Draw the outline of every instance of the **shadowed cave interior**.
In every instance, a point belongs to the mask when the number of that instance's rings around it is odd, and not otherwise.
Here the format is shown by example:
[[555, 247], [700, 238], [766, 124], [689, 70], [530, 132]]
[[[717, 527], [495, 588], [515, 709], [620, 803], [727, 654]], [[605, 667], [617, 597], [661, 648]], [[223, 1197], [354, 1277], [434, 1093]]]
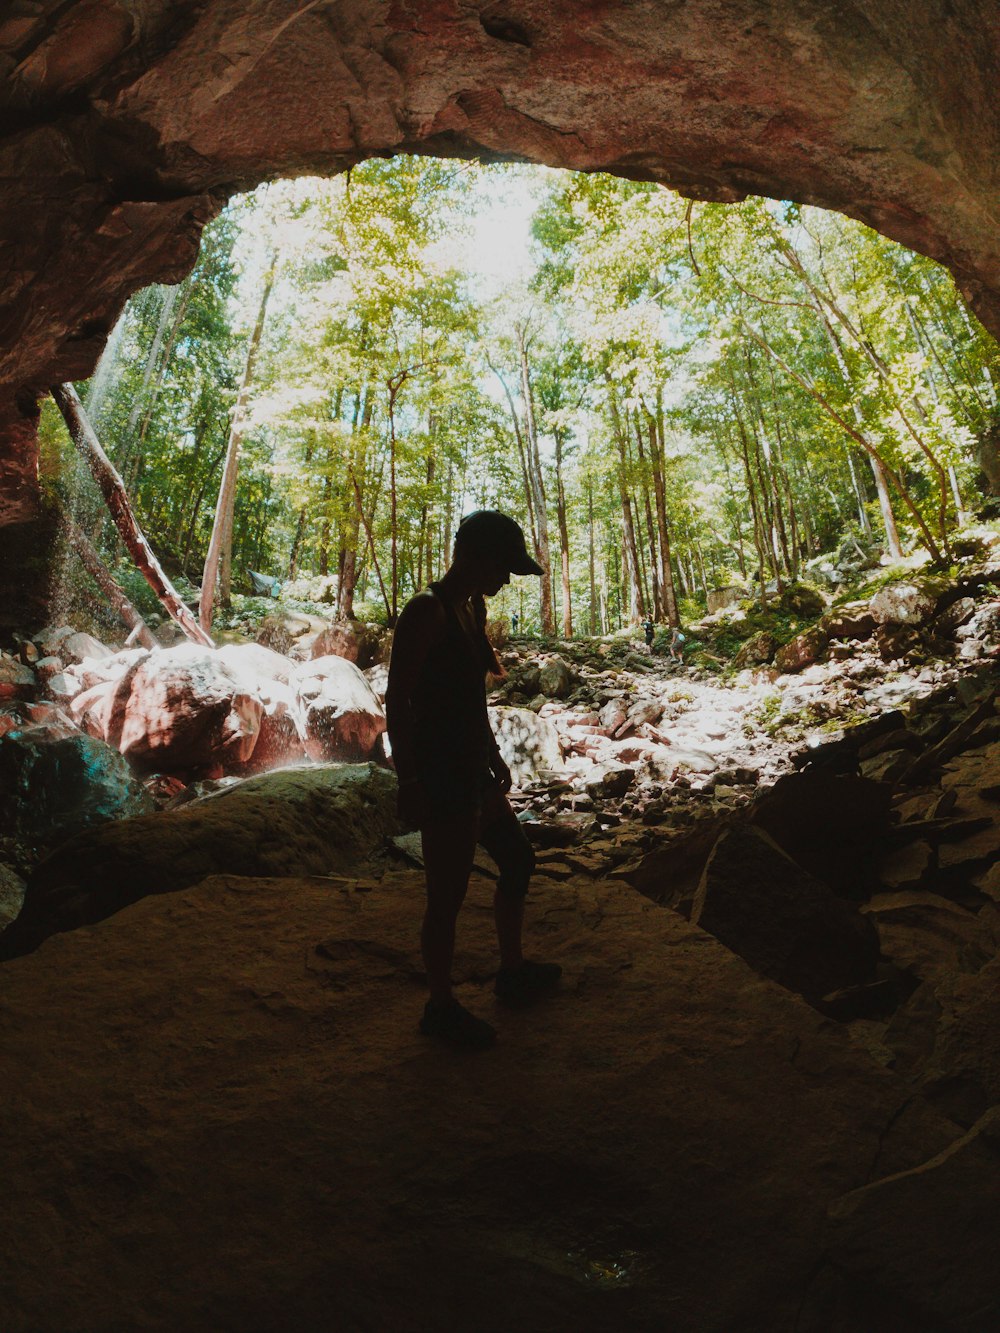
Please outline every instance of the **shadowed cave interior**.
[[[9, 1112], [1, 1312], [4, 1329], [360, 1329], [985, 1330], [998, 1322], [1000, 841], [995, 654], [1000, 644], [997, 183], [997, 16], [989, 4], [646, 3], [294, 4], [18, 0], [0, 21], [3, 294], [0, 299], [0, 1002]], [[358, 512], [350, 578], [304, 500], [285, 506], [280, 591], [251, 585], [199, 632], [197, 591], [213, 496], [178, 514], [179, 547], [166, 541], [120, 440], [144, 430], [150, 488], [157, 426], [113, 388], [128, 370], [137, 407], [150, 399], [141, 375], [213, 285], [240, 278], [220, 235], [254, 277], [232, 363], [243, 376], [265, 273], [245, 257], [269, 205], [233, 198], [270, 180], [273, 198], [311, 176], [340, 232], [324, 282], [364, 260], [366, 235], [347, 210], [393, 184], [396, 158], [418, 201], [453, 189], [449, 165], [519, 162], [594, 174], [547, 182], [548, 310], [580, 308], [566, 328], [581, 346], [617, 217], [642, 226], [615, 256], [663, 242], [689, 334], [715, 262], [734, 347], [770, 386], [735, 523], [748, 548], [723, 560], [710, 520], [696, 543], [676, 509], [704, 476], [672, 460], [663, 416], [595, 374], [590, 423], [610, 538], [597, 554], [581, 488], [562, 539], [562, 479], [545, 443], [536, 470], [549, 486], [550, 608], [506, 589], [491, 627], [507, 676], [490, 682], [491, 719], [515, 779], [513, 803], [537, 855], [526, 929], [528, 949], [562, 964], [562, 987], [534, 1009], [500, 1014], [498, 1047], [475, 1055], [428, 1043], [415, 1029], [425, 982], [418, 941], [424, 887], [418, 836], [400, 826], [383, 708], [396, 603], [442, 566], [469, 484], [402, 554]], [[517, 504], [538, 555], [530, 450], [532, 373], [553, 444], [571, 408], [517, 349], [510, 320], [482, 417], [507, 423], [483, 496]], [[55, 508], [84, 413], [113, 460], [72, 464], [141, 511], [156, 600], [94, 491], [72, 541]], [[492, 1017], [494, 865], [480, 856], [460, 920], [454, 978], [463, 1002]], [[889, 315], [861, 328], [866, 282], [844, 306], [811, 267], [862, 237]], [[828, 455], [768, 440], [793, 394], [810, 432], [841, 459], [829, 500], [805, 505]], [[811, 331], [769, 343], [748, 275], [779, 274], [774, 301]], [[274, 281], [286, 366], [309, 324]], [[252, 546], [244, 494], [236, 567], [274, 563], [261, 526]], [[239, 374], [220, 368], [221, 453], [238, 415]], [[88, 591], [66, 613], [53, 600], [56, 565], [67, 560]], [[399, 421], [378, 404], [362, 428], [416, 438], [403, 390]], [[178, 473], [160, 508], [195, 495], [203, 475]], [[440, 483], [452, 447], [426, 428]], [[697, 378], [717, 350], [706, 324]], [[261, 375], [281, 359], [265, 340]], [[619, 468], [614, 412], [626, 420]], [[879, 355], [891, 324], [898, 354]]]

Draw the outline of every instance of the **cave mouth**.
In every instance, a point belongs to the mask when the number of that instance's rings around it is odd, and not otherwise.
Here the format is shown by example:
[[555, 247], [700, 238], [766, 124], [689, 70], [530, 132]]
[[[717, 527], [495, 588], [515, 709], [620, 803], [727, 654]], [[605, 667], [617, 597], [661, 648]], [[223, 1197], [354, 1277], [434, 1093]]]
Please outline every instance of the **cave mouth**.
[[[237, 198], [206, 228], [197, 264], [179, 285], [147, 287], [127, 304], [91, 381], [58, 387], [42, 412], [40, 439], [55, 578], [35, 621], [13, 626], [4, 663], [15, 698], [9, 718], [88, 732], [166, 801], [201, 795], [200, 780], [231, 782], [304, 761], [384, 761], [386, 663], [399, 608], [448, 567], [457, 522], [474, 508], [500, 508], [520, 522], [541, 579], [513, 579], [490, 601], [488, 634], [511, 668], [491, 689], [527, 786], [557, 781], [573, 817], [641, 818], [651, 825], [670, 802], [722, 792], [738, 808], [786, 769], [797, 746], [823, 750], [832, 733], [951, 685], [991, 649], [990, 566], [1000, 527], [981, 491], [996, 436], [997, 350], [938, 265], [835, 213], [752, 197], [739, 205], [694, 204], [655, 184], [541, 168], [405, 157], [371, 161], [338, 178], [297, 177]], [[683, 745], [661, 720], [676, 710], [715, 719]], [[232, 709], [225, 727], [182, 725], [175, 708], [206, 720], [209, 696]], [[358, 690], [358, 729], [343, 731], [344, 691]]]
[[[497, 613], [532, 631], [606, 633], [645, 620], [672, 625], [710, 611], [728, 589], [767, 601], [801, 580], [823, 583], [863, 551], [946, 559], [953, 535], [997, 485], [996, 343], [970, 315], [944, 269], [838, 214], [755, 198], [734, 205], [692, 204], [663, 187], [599, 175], [421, 157], [368, 161], [341, 178], [294, 178], [237, 197], [205, 231], [195, 271], [177, 286], [144, 289], [125, 307], [92, 379], [79, 387], [95, 431], [123, 477], [140, 523], [190, 598], [200, 578], [227, 451], [240, 452], [222, 594], [228, 616], [269, 580], [322, 601], [340, 616], [393, 620], [405, 598], [444, 567], [456, 518], [471, 507], [510, 506], [548, 572], [541, 598], [503, 589]], [[90, 530], [114, 534], [52, 401], [42, 415], [43, 469], [50, 498]], [[51, 605], [81, 607], [70, 553], [57, 571]], [[139, 584], [139, 595], [154, 618], [162, 613]]]

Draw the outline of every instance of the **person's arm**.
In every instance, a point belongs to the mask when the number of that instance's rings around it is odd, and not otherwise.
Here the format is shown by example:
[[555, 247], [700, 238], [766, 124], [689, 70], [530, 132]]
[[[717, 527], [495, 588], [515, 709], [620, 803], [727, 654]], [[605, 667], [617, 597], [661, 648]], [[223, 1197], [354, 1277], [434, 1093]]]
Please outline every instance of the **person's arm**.
[[413, 691], [430, 648], [444, 629], [445, 619], [443, 608], [433, 593], [420, 593], [404, 607], [395, 629], [385, 697], [386, 720], [393, 759], [401, 789], [416, 784], [417, 766], [414, 742], [411, 700]]

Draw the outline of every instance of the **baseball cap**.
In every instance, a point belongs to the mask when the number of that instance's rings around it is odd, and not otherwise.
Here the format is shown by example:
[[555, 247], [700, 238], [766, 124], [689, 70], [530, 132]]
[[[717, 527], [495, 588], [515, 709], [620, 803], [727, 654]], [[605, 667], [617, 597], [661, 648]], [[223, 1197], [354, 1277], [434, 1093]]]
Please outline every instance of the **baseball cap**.
[[455, 535], [455, 552], [463, 551], [489, 557], [495, 557], [503, 560], [511, 573], [541, 575], [543, 571], [540, 565], [528, 554], [523, 531], [518, 523], [503, 513], [493, 510], [479, 510], [468, 515], [461, 520]]

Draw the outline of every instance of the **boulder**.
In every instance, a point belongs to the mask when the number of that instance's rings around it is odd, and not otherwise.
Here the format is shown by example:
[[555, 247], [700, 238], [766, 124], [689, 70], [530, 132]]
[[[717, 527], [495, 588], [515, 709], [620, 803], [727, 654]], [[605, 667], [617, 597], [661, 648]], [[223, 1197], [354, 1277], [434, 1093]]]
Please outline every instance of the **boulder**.
[[1000, 1198], [1000, 1107], [993, 1107], [964, 1135], [922, 1166], [889, 1176], [842, 1196], [829, 1209], [828, 1250], [833, 1262], [864, 1285], [874, 1284], [904, 1317], [896, 1327], [957, 1330], [977, 1333], [1000, 1326], [1000, 1288], [996, 1268]]
[[10, 655], [0, 652], [0, 700], [31, 697], [37, 682], [33, 669]]
[[596, 799], [619, 799], [627, 793], [635, 782], [635, 773], [632, 768], [624, 766], [606, 767], [601, 773], [586, 784], [587, 794]]
[[833, 608], [821, 617], [818, 623], [819, 628], [832, 640], [865, 640], [870, 638], [875, 629], [876, 621], [866, 602], [852, 602]]
[[68, 703], [79, 691], [78, 683], [74, 677], [64, 672], [55, 672], [46, 682], [46, 690], [49, 696], [54, 700], [61, 703]]
[[973, 913], [947, 898], [931, 892], [899, 890], [875, 895], [862, 909], [877, 928], [882, 954], [897, 966], [923, 981], [936, 982], [949, 979], [957, 973], [976, 973], [996, 954], [996, 942], [989, 928]]
[[954, 635], [955, 631], [970, 621], [975, 613], [976, 609], [976, 601], [971, 597], [959, 597], [934, 618], [932, 629], [934, 633], [943, 637], [948, 637]]
[[888, 622], [877, 626], [874, 636], [875, 645], [883, 661], [890, 662], [902, 659], [921, 644], [920, 631], [915, 626]]
[[25, 894], [25, 883], [17, 873], [8, 865], [0, 862], [0, 931], [14, 920], [20, 912]]
[[294, 648], [297, 661], [308, 658], [313, 639], [326, 628], [329, 622], [308, 614], [290, 612], [266, 617], [259, 625], [256, 636], [257, 642], [282, 654], [290, 654]]
[[187, 774], [247, 762], [258, 739], [263, 707], [259, 698], [228, 669], [218, 653], [189, 643], [148, 655], [125, 680], [129, 688], [116, 745], [136, 769]]
[[61, 658], [54, 656], [42, 657], [35, 663], [34, 668], [39, 681], [45, 684], [64, 670], [64, 664]]
[[62, 640], [58, 649], [58, 655], [66, 663], [80, 663], [87, 659], [101, 659], [113, 656], [112, 650], [95, 638], [87, 633], [78, 631], [71, 634]]
[[279, 771], [248, 779], [218, 794], [171, 811], [158, 812], [88, 830], [60, 847], [30, 877], [21, 916], [0, 938], [0, 959], [29, 952], [48, 936], [103, 919], [145, 896], [180, 890], [213, 874], [280, 876], [360, 873], [380, 850], [386, 838], [399, 832], [395, 815], [396, 777], [371, 765], [336, 765]]
[[900, 581], [887, 584], [874, 595], [869, 603], [869, 611], [877, 625], [901, 625], [917, 627], [929, 623], [937, 606], [941, 591], [936, 585], [914, 581]]
[[515, 784], [522, 786], [535, 782], [544, 772], [561, 769], [563, 760], [562, 747], [558, 733], [552, 722], [527, 709], [506, 707], [489, 708], [489, 717], [501, 754], [511, 771]]
[[380, 662], [363, 670], [363, 674], [373, 692], [383, 706], [388, 682], [388, 664]]
[[363, 668], [373, 664], [379, 643], [378, 630], [358, 620], [345, 620], [328, 624], [313, 640], [310, 647], [310, 657], [314, 659], [331, 655], [341, 657]]
[[372, 755], [380, 737], [386, 728], [385, 715], [381, 705], [357, 666], [341, 656], [327, 655], [304, 664], [294, 672], [291, 682], [297, 693], [302, 718], [306, 750], [313, 759], [321, 761], [362, 760]]
[[47, 626], [33, 636], [33, 641], [42, 656], [57, 655], [63, 642], [76, 632], [69, 626]]
[[771, 661], [778, 646], [778, 642], [774, 634], [767, 630], [760, 630], [742, 643], [733, 660], [734, 667], [741, 669], [765, 664]]
[[217, 658], [246, 684], [256, 680], [275, 680], [287, 685], [296, 665], [282, 654], [260, 643], [226, 644], [217, 651]]
[[778, 599], [778, 605], [783, 611], [796, 615], [809, 618], [820, 615], [828, 605], [829, 599], [815, 588], [803, 583], [791, 583], [784, 588]]
[[691, 920], [746, 960], [758, 972], [814, 1002], [833, 991], [874, 981], [878, 955], [878, 937], [870, 922], [787, 856], [765, 832], [751, 826], [724, 831], [712, 850], [695, 894]]
[[575, 675], [569, 664], [559, 657], [552, 657], [539, 669], [538, 686], [539, 691], [548, 698], [564, 699], [573, 689], [575, 682]]
[[119, 752], [98, 739], [62, 727], [35, 725], [0, 737], [0, 836], [11, 836], [32, 846], [51, 848], [87, 827], [151, 811], [153, 804]]
[[305, 760], [307, 755], [296, 692], [289, 683], [295, 666], [288, 658], [258, 643], [224, 646], [217, 655], [246, 692], [256, 698], [262, 710], [257, 741], [247, 760], [233, 762], [228, 766], [238, 774], [259, 773]]
[[784, 673], [794, 673], [800, 671], [816, 662], [828, 643], [828, 637], [821, 627], [817, 626], [803, 632], [776, 650], [774, 659], [776, 667]]
[[82, 689], [86, 690], [100, 683], [118, 680], [135, 664], [145, 659], [149, 651], [144, 648], [126, 649], [114, 654], [98, 658], [89, 658], [74, 667], [70, 673], [80, 684]]
[[733, 585], [720, 588], [707, 590], [707, 614], [711, 615], [730, 606], [736, 605], [749, 596], [749, 591], [744, 587]]
[[874, 781], [815, 767], [802, 773], [785, 774], [756, 800], [750, 813], [751, 824], [767, 832], [794, 861], [835, 891], [855, 899], [864, 897], [870, 885], [875, 884], [875, 861], [884, 851], [884, 839], [890, 825], [891, 788]]

